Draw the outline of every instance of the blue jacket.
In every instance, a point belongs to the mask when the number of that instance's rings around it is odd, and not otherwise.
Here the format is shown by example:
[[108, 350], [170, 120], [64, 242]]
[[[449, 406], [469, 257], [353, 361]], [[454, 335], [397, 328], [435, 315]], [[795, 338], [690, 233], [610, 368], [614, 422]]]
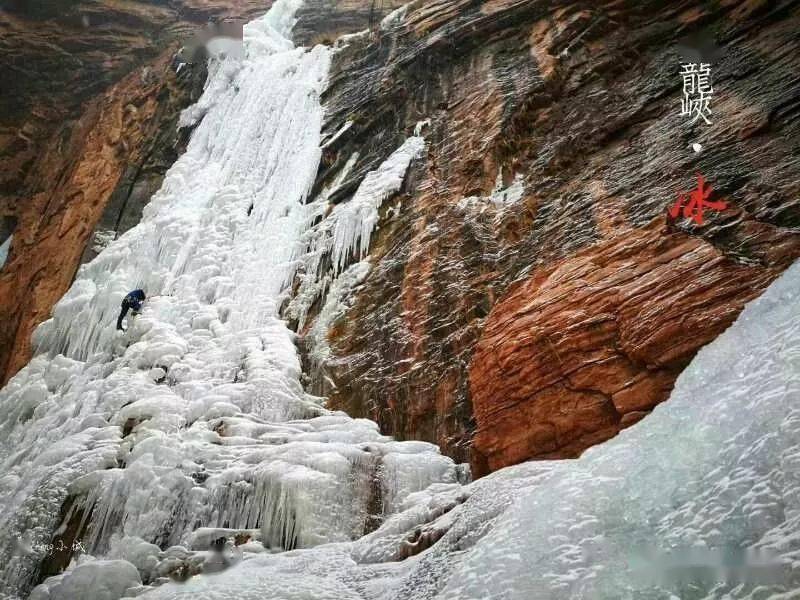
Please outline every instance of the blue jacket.
[[141, 289], [137, 289], [128, 293], [125, 298], [131, 308], [135, 311], [139, 311], [141, 307], [141, 303], [146, 299], [145, 292]]
[[117, 320], [117, 329], [124, 331], [122, 324], [122, 322], [129, 310], [132, 309], [135, 313], [140, 311], [142, 302], [145, 300], [145, 292], [139, 288], [128, 293], [123, 300], [121, 304], [121, 310]]

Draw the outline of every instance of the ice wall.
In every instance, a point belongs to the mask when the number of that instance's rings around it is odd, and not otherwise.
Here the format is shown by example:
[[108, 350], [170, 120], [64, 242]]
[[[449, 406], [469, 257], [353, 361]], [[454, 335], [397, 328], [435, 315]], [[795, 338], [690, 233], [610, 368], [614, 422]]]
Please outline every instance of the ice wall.
[[356, 541], [250, 559], [214, 579], [200, 576], [182, 585], [170, 584], [142, 596], [147, 600], [224, 600], [237, 598], [371, 600], [511, 600], [520, 599], [785, 600], [798, 597], [800, 584], [800, 265], [799, 261], [742, 312], [730, 329], [701, 351], [679, 379], [669, 400], [656, 408], [651, 416], [575, 460], [531, 462], [504, 469], [467, 486], [438, 484], [406, 497], [395, 514], [376, 531]]
[[[430, 482], [455, 482], [459, 469], [432, 445], [396, 443], [379, 434], [376, 424], [325, 410], [320, 399], [304, 394], [294, 336], [278, 315], [298, 266], [307, 251], [306, 234], [317, 207], [305, 202], [320, 160], [321, 94], [326, 82], [330, 50], [294, 48], [288, 37], [299, 0], [278, 0], [267, 15], [244, 27], [244, 57], [212, 58], [209, 81], [200, 101], [182, 115], [183, 125], [197, 125], [185, 154], [177, 161], [146, 208], [141, 223], [108, 246], [78, 273], [75, 283], [34, 335], [37, 355], [0, 393], [0, 590], [22, 595], [39, 577], [39, 568], [53, 558], [46, 544], [74, 535], [92, 556], [131, 562], [146, 585], [168, 574], [172, 560], [191, 570], [207, 558], [207, 532], [249, 537], [249, 552], [279, 551], [356, 538]], [[84, 588], [82, 598], [98, 598], [101, 577], [84, 565], [37, 588], [36, 598], [57, 598]], [[115, 332], [116, 315], [125, 292], [142, 287], [149, 296], [141, 316], [127, 319], [128, 332]], [[103, 568], [132, 582], [129, 569], [112, 561]]]

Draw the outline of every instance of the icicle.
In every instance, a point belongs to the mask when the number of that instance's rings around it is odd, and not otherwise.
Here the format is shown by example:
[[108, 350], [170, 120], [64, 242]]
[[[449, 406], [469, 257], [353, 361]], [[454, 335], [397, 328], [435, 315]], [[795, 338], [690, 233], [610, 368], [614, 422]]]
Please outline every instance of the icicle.
[[333, 237], [332, 258], [335, 273], [341, 272], [352, 255], [361, 261], [367, 253], [372, 232], [377, 224], [379, 208], [385, 199], [400, 190], [408, 168], [412, 161], [421, 155], [425, 147], [424, 138], [415, 136], [407, 139], [378, 169], [367, 174], [351, 200], [335, 207], [332, 217], [335, 221]]

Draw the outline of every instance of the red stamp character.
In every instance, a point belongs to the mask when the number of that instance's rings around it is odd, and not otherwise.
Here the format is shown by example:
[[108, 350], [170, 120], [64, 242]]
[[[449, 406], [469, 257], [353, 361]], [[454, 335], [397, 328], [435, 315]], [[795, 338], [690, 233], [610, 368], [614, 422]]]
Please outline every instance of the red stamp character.
[[723, 210], [728, 207], [726, 201], [713, 201], [707, 200], [713, 191], [702, 175], [697, 173], [697, 188], [688, 194], [681, 192], [676, 201], [672, 206], [668, 208], [669, 215], [674, 219], [678, 217], [682, 209], [683, 217], [693, 219], [697, 225], [704, 225], [703, 219], [704, 209]]

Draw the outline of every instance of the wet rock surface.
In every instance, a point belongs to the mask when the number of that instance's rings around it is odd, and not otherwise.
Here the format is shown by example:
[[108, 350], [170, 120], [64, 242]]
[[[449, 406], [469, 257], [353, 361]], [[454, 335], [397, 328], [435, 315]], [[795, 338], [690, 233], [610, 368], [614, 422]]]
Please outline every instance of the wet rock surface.
[[[699, 348], [725, 329], [748, 299], [756, 295], [798, 254], [798, 118], [800, 88], [796, 76], [800, 11], [796, 2], [705, 5], [697, 2], [657, 3], [440, 2], [410, 4], [404, 22], [349, 41], [337, 56], [327, 100], [329, 134], [352, 124], [326, 151], [317, 187], [323, 189], [358, 151], [352, 171], [331, 198], [345, 202], [363, 177], [399, 146], [418, 121], [429, 119], [426, 156], [412, 167], [401, 194], [387, 201], [370, 250], [371, 271], [358, 289], [350, 310], [333, 324], [329, 337], [332, 353], [313, 382], [314, 389], [331, 397], [331, 405], [375, 419], [393, 436], [434, 441], [459, 460], [470, 459], [477, 474], [529, 458], [573, 456], [636, 421], [667, 395], [678, 373]], [[682, 85], [677, 44], [685, 34], [710, 35], [722, 49], [713, 67], [712, 125], [689, 122], [679, 114]], [[662, 217], [681, 191], [691, 191], [700, 171], [728, 209], [706, 213], [702, 227], [682, 218], [667, 226]], [[545, 343], [547, 335], [569, 364], [563, 366]], [[705, 146], [699, 155], [689, 147], [695, 141]]]

